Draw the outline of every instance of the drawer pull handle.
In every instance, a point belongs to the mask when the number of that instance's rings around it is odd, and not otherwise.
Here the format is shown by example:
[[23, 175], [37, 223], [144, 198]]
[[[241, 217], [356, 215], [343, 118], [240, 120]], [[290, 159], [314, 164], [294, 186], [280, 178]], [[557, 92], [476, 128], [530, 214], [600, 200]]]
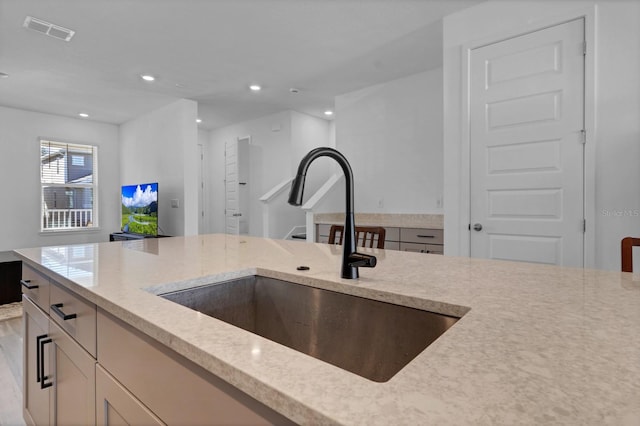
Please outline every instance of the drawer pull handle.
[[424, 235], [418, 234], [417, 237], [420, 238], [435, 238], [435, 236], [433, 235]]
[[59, 316], [65, 321], [68, 320], [76, 318], [77, 316], [75, 313], [71, 314], [65, 314], [61, 309], [63, 306], [62, 302], [57, 304], [55, 304], [51, 305], [51, 309]]
[[36, 337], [36, 374], [37, 378], [36, 382], [40, 384], [41, 378], [40, 369], [41, 363], [41, 359], [40, 344], [41, 340], [46, 338], [48, 337], [45, 333], [44, 335], [40, 335]]
[[[40, 380], [41, 390], [52, 386], [53, 384], [52, 382], [48, 383], [45, 382], [49, 377], [45, 375], [44, 368], [45, 367], [44, 346], [45, 344], [52, 343], [52, 338], [46, 338], [39, 340], [38, 344], [39, 348], [39, 351], [41, 355], [39, 360], [40, 362], [38, 368], [39, 373], [38, 376]], [[44, 336], [38, 336], [41, 337], [47, 337], [46, 335]]]
[[31, 280], [20, 280], [21, 285], [26, 288], [30, 290], [39, 288], [39, 286], [37, 285], [30, 285]]

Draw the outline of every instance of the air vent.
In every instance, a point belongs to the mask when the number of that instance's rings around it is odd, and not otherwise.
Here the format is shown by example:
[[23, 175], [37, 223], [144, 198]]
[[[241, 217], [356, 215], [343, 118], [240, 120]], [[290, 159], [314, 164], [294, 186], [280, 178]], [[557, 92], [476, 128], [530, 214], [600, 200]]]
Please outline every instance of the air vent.
[[75, 31], [38, 19], [27, 15], [23, 25], [24, 27], [41, 33], [58, 39], [69, 42], [75, 33]]

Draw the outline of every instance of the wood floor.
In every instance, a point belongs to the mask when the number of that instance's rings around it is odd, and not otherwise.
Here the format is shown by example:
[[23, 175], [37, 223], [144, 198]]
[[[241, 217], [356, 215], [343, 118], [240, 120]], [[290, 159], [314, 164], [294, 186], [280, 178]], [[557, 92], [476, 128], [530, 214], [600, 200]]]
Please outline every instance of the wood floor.
[[17, 426], [25, 425], [22, 415], [22, 347], [23, 343], [22, 334], [22, 317], [0, 321], [0, 425]]

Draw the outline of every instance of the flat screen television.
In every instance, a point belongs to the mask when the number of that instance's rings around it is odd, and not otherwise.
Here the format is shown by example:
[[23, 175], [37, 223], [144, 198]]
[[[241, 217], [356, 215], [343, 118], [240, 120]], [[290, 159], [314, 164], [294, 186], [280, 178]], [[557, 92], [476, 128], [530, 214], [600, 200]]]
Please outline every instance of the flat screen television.
[[122, 186], [121, 195], [122, 205], [121, 228], [122, 232], [141, 235], [158, 236], [158, 183], [145, 183], [141, 184]]

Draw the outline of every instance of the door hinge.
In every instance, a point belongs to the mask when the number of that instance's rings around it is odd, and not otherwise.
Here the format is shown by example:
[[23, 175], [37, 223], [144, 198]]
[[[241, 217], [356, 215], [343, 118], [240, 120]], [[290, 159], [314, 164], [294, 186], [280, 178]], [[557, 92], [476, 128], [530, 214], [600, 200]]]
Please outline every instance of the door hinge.
[[587, 130], [583, 129], [579, 132], [581, 133], [580, 138], [581, 138], [580, 140], [582, 144], [586, 144], [586, 131]]
[[587, 44], [586, 40], [584, 41], [583, 42], [583, 55], [586, 55], [587, 51]]
[[583, 233], [586, 233], [586, 219], [583, 219]]

